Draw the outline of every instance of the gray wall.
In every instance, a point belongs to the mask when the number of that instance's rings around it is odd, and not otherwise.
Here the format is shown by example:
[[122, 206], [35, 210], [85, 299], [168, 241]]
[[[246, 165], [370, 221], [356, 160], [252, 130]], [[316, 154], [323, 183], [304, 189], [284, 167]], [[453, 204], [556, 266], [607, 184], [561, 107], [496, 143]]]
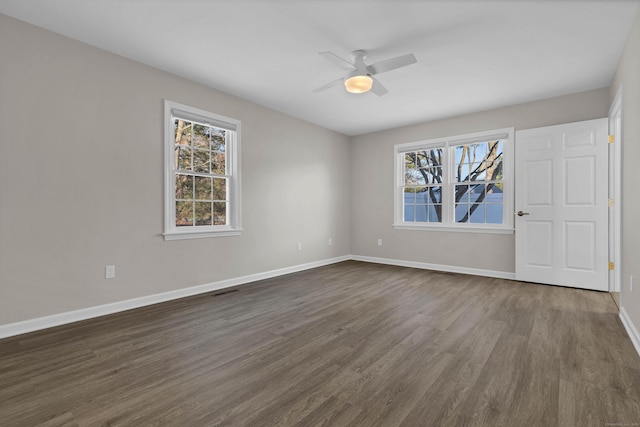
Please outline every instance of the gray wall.
[[[0, 14], [0, 272], [0, 325], [64, 312], [350, 254], [349, 138], [248, 102], [7, 17]], [[242, 236], [164, 242], [163, 236], [163, 102], [164, 98], [242, 120], [242, 198], [244, 230]], [[116, 264], [117, 278], [104, 280], [105, 264]], [[303, 251], [296, 250], [297, 240], [303, 242]]]
[[[607, 88], [559, 97], [456, 117], [358, 136], [352, 138], [352, 155], [354, 167], [352, 171], [352, 252], [357, 255], [384, 258], [511, 273], [515, 272], [515, 235], [403, 230], [393, 230], [393, 206], [394, 166], [393, 145], [399, 143], [417, 141], [509, 127], [514, 127], [519, 130], [604, 117], [608, 116], [609, 102], [609, 92]], [[383, 238], [383, 246], [377, 246], [377, 238]]]
[[[621, 85], [623, 89], [623, 125], [622, 134], [623, 146], [622, 153], [623, 157], [622, 174], [622, 267], [621, 304], [636, 328], [640, 328], [640, 227], [638, 223], [640, 216], [640, 198], [638, 187], [640, 180], [640, 169], [637, 164], [640, 157], [640, 9], [636, 16], [611, 88], [610, 96], [612, 101]], [[629, 282], [632, 275], [634, 279], [634, 292], [630, 291]]]

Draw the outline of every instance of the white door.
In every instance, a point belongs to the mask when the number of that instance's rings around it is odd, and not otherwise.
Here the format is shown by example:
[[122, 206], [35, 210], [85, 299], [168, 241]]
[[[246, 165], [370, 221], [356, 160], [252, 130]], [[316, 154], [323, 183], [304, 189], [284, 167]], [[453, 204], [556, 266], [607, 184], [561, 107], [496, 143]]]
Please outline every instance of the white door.
[[608, 287], [608, 153], [607, 118], [520, 131], [516, 132], [516, 214], [515, 218], [516, 260], [516, 280], [606, 291]]

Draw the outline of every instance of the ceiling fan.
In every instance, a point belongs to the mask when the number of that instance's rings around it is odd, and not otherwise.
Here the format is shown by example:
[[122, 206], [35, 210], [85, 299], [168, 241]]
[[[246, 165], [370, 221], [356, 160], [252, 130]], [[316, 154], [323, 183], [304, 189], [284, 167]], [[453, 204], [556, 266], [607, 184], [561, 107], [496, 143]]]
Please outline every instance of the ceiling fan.
[[343, 82], [347, 91], [353, 93], [364, 93], [370, 91], [379, 96], [385, 95], [388, 91], [380, 82], [372, 76], [410, 65], [418, 61], [413, 54], [407, 54], [390, 59], [377, 62], [369, 65], [365, 64], [366, 54], [365, 50], [356, 50], [351, 53], [352, 62], [350, 62], [329, 51], [319, 53], [320, 55], [342, 68], [349, 71], [345, 77], [334, 80], [314, 90], [314, 92], [319, 92], [328, 89]]

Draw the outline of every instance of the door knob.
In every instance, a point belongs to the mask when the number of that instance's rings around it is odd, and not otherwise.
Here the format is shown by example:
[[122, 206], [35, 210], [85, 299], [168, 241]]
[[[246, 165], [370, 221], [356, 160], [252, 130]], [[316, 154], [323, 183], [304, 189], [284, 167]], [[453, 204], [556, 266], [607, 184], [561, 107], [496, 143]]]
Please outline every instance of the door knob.
[[517, 212], [517, 215], [520, 216], [529, 215], [529, 213], [528, 212], [524, 212], [521, 210]]

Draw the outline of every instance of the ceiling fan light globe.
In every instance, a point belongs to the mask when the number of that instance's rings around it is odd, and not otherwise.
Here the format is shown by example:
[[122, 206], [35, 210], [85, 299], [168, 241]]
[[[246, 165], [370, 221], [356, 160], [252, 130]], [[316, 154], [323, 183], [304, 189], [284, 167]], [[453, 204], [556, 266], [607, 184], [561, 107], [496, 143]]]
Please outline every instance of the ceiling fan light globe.
[[364, 93], [369, 91], [372, 87], [373, 83], [373, 79], [368, 75], [355, 75], [345, 79], [344, 84], [347, 91], [351, 93]]

